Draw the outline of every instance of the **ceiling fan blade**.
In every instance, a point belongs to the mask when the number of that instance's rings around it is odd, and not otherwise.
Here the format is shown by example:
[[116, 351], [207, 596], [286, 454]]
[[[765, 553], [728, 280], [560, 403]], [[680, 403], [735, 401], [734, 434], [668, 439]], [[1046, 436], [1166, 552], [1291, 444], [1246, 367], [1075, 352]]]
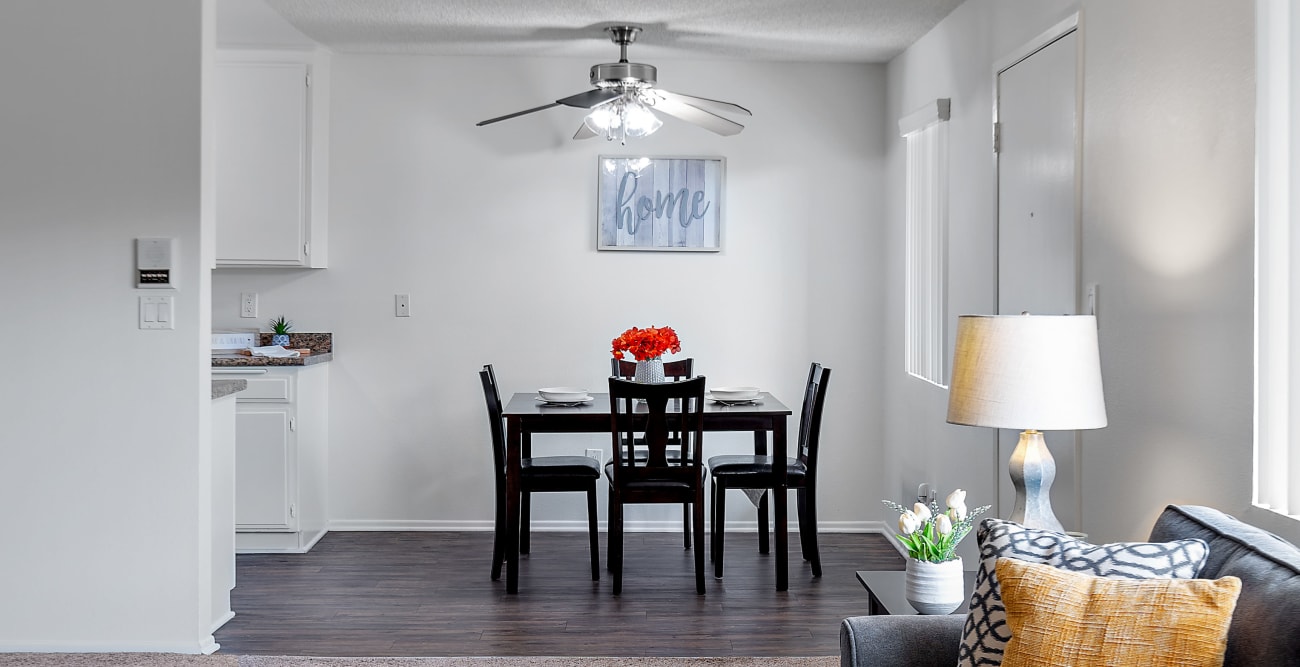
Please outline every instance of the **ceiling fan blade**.
[[476, 123], [476, 126], [482, 126], [513, 118], [535, 112], [551, 108], [561, 104], [556, 102], [493, 118]]
[[660, 97], [651, 108], [724, 136], [729, 136], [737, 134], [744, 129], [742, 125], [694, 106], [665, 97]]
[[619, 92], [608, 89], [595, 89], [560, 99], [552, 103], [501, 116], [478, 122], [475, 126], [482, 126], [562, 105], [579, 108], [589, 109], [621, 96]]
[[575, 140], [580, 140], [593, 138], [599, 135], [588, 127], [588, 125], [584, 122], [579, 127], [577, 131], [572, 138]]
[[608, 101], [615, 99], [622, 94], [618, 91], [606, 88], [598, 88], [557, 100], [555, 104], [561, 104], [572, 107], [589, 109]]
[[751, 116], [753, 115], [749, 110], [741, 106], [731, 103], [694, 96], [676, 93], [661, 89], [655, 89], [651, 92], [664, 99], [670, 99], [704, 109], [716, 112], [736, 113]]

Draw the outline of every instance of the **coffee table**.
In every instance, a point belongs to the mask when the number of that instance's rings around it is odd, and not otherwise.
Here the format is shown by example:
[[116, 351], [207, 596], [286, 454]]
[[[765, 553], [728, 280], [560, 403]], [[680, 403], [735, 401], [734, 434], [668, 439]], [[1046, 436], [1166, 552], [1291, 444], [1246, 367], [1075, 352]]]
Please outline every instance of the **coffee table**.
[[[915, 614], [915, 610], [905, 598], [905, 572], [901, 570], [868, 570], [856, 572], [857, 578], [868, 592], [867, 615], [892, 615]], [[968, 596], [973, 589], [976, 571], [967, 569], [963, 574], [965, 590]], [[961, 604], [952, 614], [963, 614], [967, 613], [967, 604]]]

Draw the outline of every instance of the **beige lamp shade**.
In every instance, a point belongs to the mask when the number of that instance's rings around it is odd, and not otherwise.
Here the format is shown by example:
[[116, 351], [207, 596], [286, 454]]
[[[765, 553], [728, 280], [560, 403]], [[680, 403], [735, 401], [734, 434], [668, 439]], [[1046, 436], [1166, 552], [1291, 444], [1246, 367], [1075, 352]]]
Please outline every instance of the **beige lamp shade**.
[[1068, 430], [1101, 428], [1107, 425], [1099, 360], [1096, 320], [1094, 316], [1047, 316], [1025, 315], [987, 316], [964, 315], [958, 321], [947, 417], [948, 423], [1021, 430]]

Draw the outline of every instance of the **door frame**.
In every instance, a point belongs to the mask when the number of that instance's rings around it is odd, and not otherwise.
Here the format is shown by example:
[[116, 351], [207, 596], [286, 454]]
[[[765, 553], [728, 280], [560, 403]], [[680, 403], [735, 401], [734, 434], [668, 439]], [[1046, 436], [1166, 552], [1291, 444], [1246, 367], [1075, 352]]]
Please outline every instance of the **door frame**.
[[[993, 292], [996, 307], [1000, 300], [1000, 283], [1001, 259], [999, 255], [1001, 227], [999, 125], [1000, 76], [1009, 69], [1071, 33], [1076, 33], [1075, 60], [1075, 112], [1076, 126], [1074, 152], [1074, 195], [1073, 218], [1075, 261], [1075, 313], [1082, 309], [1082, 199], [1083, 105], [1083, 56], [1084, 34], [1080, 12], [1074, 12], [1001, 58], [995, 61], [992, 70], [992, 136], [993, 148], [991, 152], [994, 198], [994, 253]], [[1079, 431], [1074, 431], [1072, 440], [1073, 458], [1073, 487], [1075, 515], [1061, 522], [1068, 526], [1076, 518], [1081, 529], [1084, 525], [1082, 490], [1081, 440]], [[1002, 489], [1011, 482], [1006, 473], [1006, 462], [1001, 455], [999, 442], [1002, 429], [994, 429], [991, 437], [998, 460], [995, 507], [998, 515], [1005, 515], [1010, 509], [1001, 507]]]

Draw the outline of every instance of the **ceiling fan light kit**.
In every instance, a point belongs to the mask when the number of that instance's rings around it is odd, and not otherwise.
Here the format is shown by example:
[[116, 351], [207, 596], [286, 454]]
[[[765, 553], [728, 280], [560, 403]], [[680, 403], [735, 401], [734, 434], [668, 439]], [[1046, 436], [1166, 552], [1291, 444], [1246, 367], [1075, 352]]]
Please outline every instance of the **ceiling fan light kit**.
[[482, 126], [561, 105], [590, 110], [573, 137], [578, 140], [601, 136], [611, 141], [616, 139], [625, 144], [628, 138], [639, 138], [652, 134], [662, 126], [662, 121], [653, 111], [658, 111], [724, 136], [734, 135], [743, 130], [743, 126], [718, 114], [729, 113], [752, 115], [747, 109], [735, 104], [671, 92], [657, 88], [657, 69], [651, 65], [627, 61], [627, 46], [634, 42], [641, 27], [624, 25], [605, 28], [613, 42], [620, 46], [620, 62], [597, 64], [590, 68], [590, 82], [596, 89], [557, 100], [552, 103], [482, 121], [476, 126]]

